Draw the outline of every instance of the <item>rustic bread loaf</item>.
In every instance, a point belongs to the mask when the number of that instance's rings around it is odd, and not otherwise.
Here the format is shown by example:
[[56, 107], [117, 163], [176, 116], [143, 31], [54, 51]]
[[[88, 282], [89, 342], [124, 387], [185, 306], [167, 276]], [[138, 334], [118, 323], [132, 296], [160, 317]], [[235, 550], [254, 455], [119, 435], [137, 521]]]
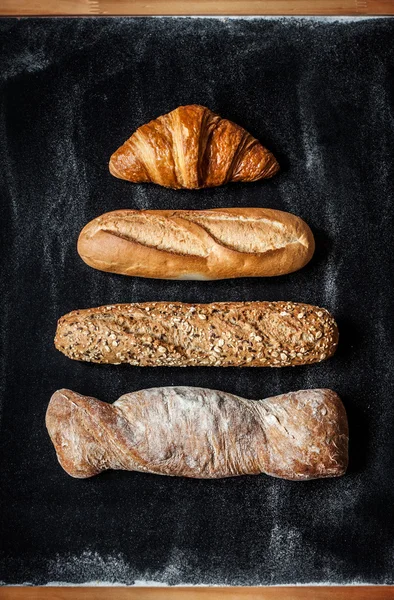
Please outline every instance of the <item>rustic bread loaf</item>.
[[302, 480], [339, 476], [345, 473], [347, 466], [348, 429], [346, 413], [338, 394], [328, 389], [305, 390], [272, 397], [262, 401], [246, 400], [228, 393], [193, 387], [165, 387], [150, 389], [124, 395], [112, 405], [66, 390], [59, 390], [52, 397], [47, 410], [46, 424], [60, 463], [67, 473], [78, 478], [90, 477], [108, 469], [118, 469], [197, 478], [220, 478], [238, 475], [263, 473], [291, 480]]
[[79, 236], [78, 253], [87, 264], [95, 268], [120, 274], [163, 279], [222, 279], [240, 277], [256, 277], [281, 275], [301, 269], [312, 257], [315, 245], [313, 235], [307, 224], [298, 217], [282, 211], [256, 208], [229, 208], [197, 211], [177, 210], [120, 210], [104, 214], [86, 225]]
[[316, 363], [329, 357], [337, 350], [338, 332], [334, 318], [324, 309], [305, 304], [289, 302], [226, 302], [207, 304], [187, 304], [176, 302], [145, 302], [147, 303], [113, 305], [74, 311], [59, 319], [55, 340], [55, 347], [72, 359], [91, 362], [116, 364], [125, 363], [140, 366], [268, 366], [275, 367]]

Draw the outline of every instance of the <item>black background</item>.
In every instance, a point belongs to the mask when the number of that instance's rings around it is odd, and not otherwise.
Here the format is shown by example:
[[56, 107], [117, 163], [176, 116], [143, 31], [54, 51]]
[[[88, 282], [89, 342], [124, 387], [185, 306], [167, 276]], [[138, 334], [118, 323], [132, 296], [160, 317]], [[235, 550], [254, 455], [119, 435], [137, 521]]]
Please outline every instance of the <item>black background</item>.
[[[330, 582], [394, 583], [394, 526], [393, 289], [394, 21], [389, 19], [351, 20], [108, 18], [102, 19], [4, 19], [0, 21], [1, 101], [0, 123], [1, 197], [1, 376], [0, 468], [1, 486], [1, 580], [6, 583], [30, 583], [99, 581], [128, 583], [144, 580], [173, 584], [264, 584]], [[112, 402], [121, 394], [148, 387], [173, 384], [212, 387], [255, 399], [302, 388], [331, 387], [339, 393], [347, 408], [350, 426], [350, 470], [344, 478], [303, 483], [286, 482], [261, 475], [213, 481], [191, 480], [113, 471], [88, 480], [73, 480], [60, 468], [43, 422], [50, 395], [62, 386]], [[314, 366], [278, 369], [146, 368], [84, 364], [69, 360], [52, 347], [57, 318], [70, 310], [110, 303], [152, 300], [212, 301], [284, 299], [325, 306], [336, 316], [342, 336], [335, 358]], [[310, 265], [293, 275], [264, 280], [243, 279], [219, 282], [178, 282], [135, 279], [103, 273], [87, 267], [76, 254], [76, 239], [84, 223], [106, 211], [123, 208], [204, 208], [235, 206], [271, 207], [292, 212], [307, 220], [316, 237], [317, 251]], [[115, 179], [107, 172], [109, 156], [139, 125], [182, 104], [200, 103], [247, 128], [276, 154], [283, 170], [271, 180], [199, 191], [171, 191], [151, 184], [137, 185]]]

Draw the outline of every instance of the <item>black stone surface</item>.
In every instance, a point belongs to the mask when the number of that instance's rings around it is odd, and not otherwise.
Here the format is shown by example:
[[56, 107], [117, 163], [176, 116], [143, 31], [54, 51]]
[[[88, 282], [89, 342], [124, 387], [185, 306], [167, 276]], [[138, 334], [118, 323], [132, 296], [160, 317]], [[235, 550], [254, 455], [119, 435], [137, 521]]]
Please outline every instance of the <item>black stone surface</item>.
[[[1, 579], [4, 583], [29, 583], [105, 581], [129, 584], [143, 580], [172, 584], [394, 583], [394, 495], [393, 482], [394, 448], [393, 360], [394, 328], [393, 199], [394, 183], [394, 20], [122, 18], [70, 19], [4, 19], [0, 21], [1, 333], [0, 511]], [[262, 475], [214, 481], [200, 481], [124, 472], [108, 472], [90, 480], [73, 480], [59, 467], [43, 421], [49, 398], [56, 389], [65, 387], [112, 402], [124, 393], [148, 387], [174, 384], [217, 388], [254, 399], [301, 388], [331, 387], [343, 397], [350, 421], [350, 471], [344, 478], [303, 483], [285, 482]], [[58, 317], [73, 309], [117, 302], [153, 300], [208, 301], [214, 300], [298, 300], [326, 307], [335, 314], [342, 334], [335, 358], [311, 367], [275, 369], [139, 368], [85, 364], [72, 361], [53, 349], [53, 338]], [[86, 266], [76, 254], [76, 239], [84, 223], [106, 211], [123, 208], [204, 208], [231, 206], [262, 206], [290, 211], [306, 219], [318, 240], [315, 258], [305, 269], [285, 277], [263, 280], [242, 279], [222, 282], [178, 282], [135, 279], [98, 272]], [[109, 156], [141, 123], [186, 103], [201, 103], [245, 127], [276, 153], [283, 170], [272, 180], [199, 191], [170, 191], [154, 185], [134, 185], [111, 177], [107, 167]]]

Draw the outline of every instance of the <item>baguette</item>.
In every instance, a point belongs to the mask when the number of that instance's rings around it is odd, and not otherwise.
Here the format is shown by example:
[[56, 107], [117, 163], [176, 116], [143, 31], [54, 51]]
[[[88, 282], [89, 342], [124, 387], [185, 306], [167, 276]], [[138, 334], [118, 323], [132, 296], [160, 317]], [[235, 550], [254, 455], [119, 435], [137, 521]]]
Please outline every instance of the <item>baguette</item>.
[[221, 478], [239, 475], [264, 473], [290, 480], [303, 480], [344, 475], [347, 467], [348, 429], [346, 412], [337, 393], [327, 389], [305, 390], [272, 397], [261, 401], [246, 400], [228, 393], [193, 387], [164, 387], [150, 389], [124, 395], [111, 405], [64, 389], [55, 392], [50, 401], [46, 415], [46, 425], [61, 465], [69, 475], [79, 478], [88, 478], [110, 468], [196, 478]]
[[107, 213], [88, 223], [80, 233], [77, 249], [84, 262], [96, 269], [127, 275], [164, 279], [190, 279], [209, 280], [242, 277], [257, 277], [282, 275], [298, 270], [308, 263], [313, 254], [315, 246], [313, 235], [307, 224], [297, 216], [282, 211], [256, 208], [229, 208], [197, 211], [177, 210], [121, 210]]
[[89, 362], [118, 364], [127, 363], [137, 366], [266, 366], [277, 367], [315, 363], [330, 357], [335, 351], [338, 341], [338, 329], [334, 319], [327, 310], [306, 304], [287, 302], [226, 302], [207, 304], [186, 304], [178, 302], [145, 302], [147, 303], [113, 305], [74, 311], [60, 318], [55, 337], [55, 347], [72, 359]]

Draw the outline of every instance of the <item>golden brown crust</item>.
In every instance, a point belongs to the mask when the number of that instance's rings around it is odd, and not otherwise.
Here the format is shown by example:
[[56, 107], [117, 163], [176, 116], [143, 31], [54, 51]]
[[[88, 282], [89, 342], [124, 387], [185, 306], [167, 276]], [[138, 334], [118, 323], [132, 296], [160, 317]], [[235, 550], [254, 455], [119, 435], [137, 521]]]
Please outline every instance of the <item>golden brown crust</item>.
[[91, 362], [113, 364], [127, 363], [137, 366], [266, 366], [276, 367], [311, 364], [328, 358], [335, 352], [338, 341], [338, 330], [335, 320], [325, 309], [305, 304], [288, 302], [227, 302], [207, 304], [187, 304], [176, 302], [148, 302], [142, 303], [113, 305], [74, 311], [59, 319], [55, 339], [55, 347], [71, 359]]
[[71, 476], [82, 478], [92, 476], [108, 469], [118, 469], [197, 478], [220, 478], [238, 475], [263, 473], [291, 480], [302, 480], [339, 476], [345, 473], [347, 466], [348, 429], [346, 413], [338, 394], [328, 389], [304, 390], [256, 401], [247, 400], [224, 392], [193, 387], [166, 387], [150, 389], [124, 395], [112, 405], [66, 390], [60, 390], [53, 395], [47, 409], [46, 424], [60, 463]]
[[78, 251], [82, 259], [89, 265], [98, 269], [128, 275], [165, 279], [221, 279], [243, 277], [277, 276], [295, 271], [303, 267], [312, 257], [315, 245], [313, 235], [307, 224], [300, 218], [282, 211], [256, 208], [229, 208], [197, 211], [187, 210], [120, 210], [104, 214], [87, 224], [81, 232], [78, 242]]
[[183, 188], [194, 189], [217, 186], [233, 181], [254, 181], [273, 176], [280, 168], [274, 156], [243, 128], [200, 105], [182, 106], [143, 125], [111, 156], [109, 167], [111, 173], [116, 177], [137, 183], [150, 182], [176, 189]]

